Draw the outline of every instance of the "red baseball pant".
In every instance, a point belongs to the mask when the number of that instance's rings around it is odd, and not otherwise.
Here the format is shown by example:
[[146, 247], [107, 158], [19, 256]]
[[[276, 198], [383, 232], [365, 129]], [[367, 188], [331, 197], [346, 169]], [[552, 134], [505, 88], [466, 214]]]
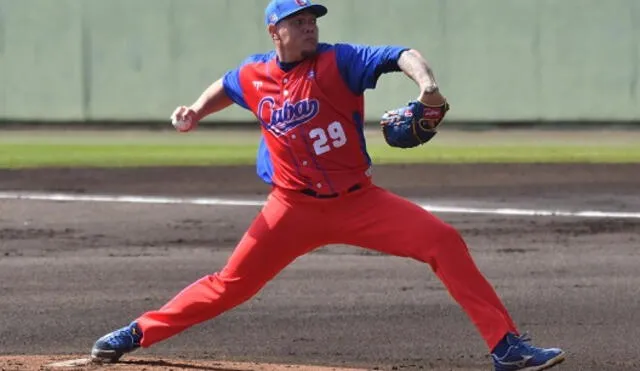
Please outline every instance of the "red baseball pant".
[[464, 241], [456, 230], [422, 208], [377, 186], [369, 185], [363, 189], [331, 199], [318, 199], [297, 192], [274, 188], [264, 206], [242, 238], [222, 270], [201, 278], [184, 289], [158, 310], [144, 313], [137, 321], [143, 333], [142, 346], [146, 347], [170, 337], [194, 325], [213, 318], [251, 298], [269, 281], [298, 257], [324, 245], [340, 243], [362, 247], [397, 256], [412, 258], [429, 264], [451, 295], [463, 309], [477, 328], [491, 351], [508, 331], [517, 334], [516, 327], [494, 289], [477, 268]]

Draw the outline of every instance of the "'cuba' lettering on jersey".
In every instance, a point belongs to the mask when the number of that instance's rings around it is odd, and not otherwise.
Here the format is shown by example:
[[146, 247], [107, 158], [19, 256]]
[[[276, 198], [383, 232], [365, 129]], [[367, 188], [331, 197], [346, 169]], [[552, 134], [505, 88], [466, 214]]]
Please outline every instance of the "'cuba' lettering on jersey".
[[319, 113], [319, 101], [316, 99], [308, 98], [295, 102], [285, 101], [282, 107], [277, 107], [273, 97], [268, 96], [261, 99], [258, 105], [258, 116], [266, 126], [266, 129], [278, 135], [282, 135], [292, 129], [313, 119]]

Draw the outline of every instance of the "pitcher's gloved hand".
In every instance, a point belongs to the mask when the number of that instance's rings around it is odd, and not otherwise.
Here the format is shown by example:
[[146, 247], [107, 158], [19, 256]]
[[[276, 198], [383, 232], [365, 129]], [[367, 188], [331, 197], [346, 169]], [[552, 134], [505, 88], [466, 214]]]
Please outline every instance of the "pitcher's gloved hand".
[[411, 148], [425, 143], [431, 139], [437, 133], [436, 128], [439, 126], [449, 109], [449, 104], [443, 98], [443, 103], [437, 105], [425, 104], [418, 100], [410, 101], [408, 105], [391, 111], [387, 111], [382, 117], [380, 122], [385, 140], [390, 146], [402, 148]]

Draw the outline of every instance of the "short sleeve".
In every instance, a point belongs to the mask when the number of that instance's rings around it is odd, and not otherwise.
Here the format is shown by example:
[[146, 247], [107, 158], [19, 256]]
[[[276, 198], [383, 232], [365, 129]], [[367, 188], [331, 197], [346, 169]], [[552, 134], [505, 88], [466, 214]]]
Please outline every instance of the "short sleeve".
[[274, 51], [264, 54], [254, 54], [245, 59], [237, 68], [227, 71], [222, 77], [223, 86], [226, 95], [235, 103], [246, 109], [250, 109], [247, 105], [241, 83], [243, 70], [252, 64], [261, 63], [265, 63], [276, 56]]
[[223, 77], [223, 87], [227, 96], [235, 103], [246, 109], [249, 109], [246, 103], [242, 89], [240, 81], [240, 69], [243, 67], [239, 67], [225, 73]]
[[374, 89], [380, 76], [385, 73], [399, 71], [398, 60], [401, 54], [410, 48], [399, 46], [372, 46], [353, 44], [336, 44], [336, 59], [339, 71], [342, 77], [353, 93], [359, 95], [363, 94], [366, 89]]

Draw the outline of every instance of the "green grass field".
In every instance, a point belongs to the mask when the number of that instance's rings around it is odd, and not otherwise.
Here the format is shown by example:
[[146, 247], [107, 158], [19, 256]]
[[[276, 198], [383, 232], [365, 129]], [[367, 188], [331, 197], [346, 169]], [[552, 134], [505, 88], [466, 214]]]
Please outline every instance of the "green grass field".
[[[13, 131], [0, 131], [0, 168], [67, 167], [111, 167], [136, 166], [254, 164], [258, 138], [257, 133], [241, 131], [219, 131], [215, 130], [183, 134], [166, 131]], [[640, 163], [640, 131], [620, 132], [565, 132], [546, 131], [442, 132], [429, 143], [417, 148], [405, 150], [392, 148], [386, 145], [377, 131], [367, 132], [369, 154], [375, 163], [478, 163], [482, 162], [555, 163], [561, 162], [604, 163]]]

